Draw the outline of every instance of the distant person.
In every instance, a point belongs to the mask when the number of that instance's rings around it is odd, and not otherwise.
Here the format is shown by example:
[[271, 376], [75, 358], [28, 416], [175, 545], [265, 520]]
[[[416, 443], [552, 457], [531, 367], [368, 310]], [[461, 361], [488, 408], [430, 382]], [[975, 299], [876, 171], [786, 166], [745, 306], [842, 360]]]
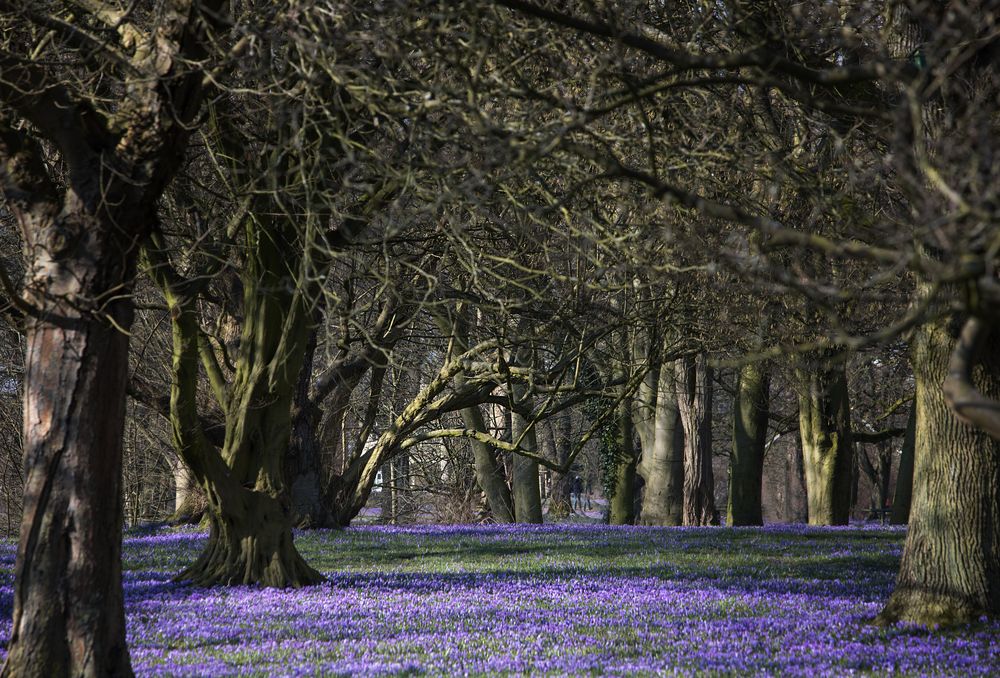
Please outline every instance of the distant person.
[[571, 507], [578, 510], [582, 510], [582, 502], [583, 484], [581, 479], [579, 476], [575, 476], [571, 486]]
[[584, 497], [586, 509], [589, 512], [592, 508], [591, 500], [592, 488], [592, 481], [589, 476], [585, 484], [584, 493]]

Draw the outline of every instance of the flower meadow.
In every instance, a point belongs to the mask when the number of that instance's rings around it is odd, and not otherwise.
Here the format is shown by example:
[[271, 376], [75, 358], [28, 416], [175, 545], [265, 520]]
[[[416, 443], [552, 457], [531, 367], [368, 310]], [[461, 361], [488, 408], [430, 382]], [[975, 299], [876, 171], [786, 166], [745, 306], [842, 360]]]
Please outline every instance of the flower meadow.
[[[297, 544], [307, 559], [329, 576], [327, 584], [295, 590], [225, 587], [200, 589], [173, 583], [170, 578], [201, 551], [206, 535], [194, 530], [163, 530], [127, 535], [124, 548], [128, 634], [134, 668], [142, 676], [266, 676], [423, 674], [638, 675], [1000, 675], [1000, 620], [944, 632], [909, 626], [878, 628], [868, 624], [891, 591], [904, 533], [897, 528], [660, 528], [558, 526], [365, 527], [298, 534]], [[10, 632], [14, 546], [3, 546], [0, 639], [5, 645]]]

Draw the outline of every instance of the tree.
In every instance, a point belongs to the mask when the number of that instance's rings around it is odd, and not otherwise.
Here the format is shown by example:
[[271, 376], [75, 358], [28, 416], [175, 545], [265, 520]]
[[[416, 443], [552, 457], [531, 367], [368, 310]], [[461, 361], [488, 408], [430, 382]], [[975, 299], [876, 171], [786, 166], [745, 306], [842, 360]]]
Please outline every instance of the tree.
[[[132, 14], [101, 3], [85, 4], [71, 13], [55, 2], [0, 3], [4, 40], [0, 53], [0, 181], [6, 203], [21, 227], [28, 264], [23, 301], [16, 304], [27, 320], [25, 395], [25, 509], [17, 557], [13, 629], [4, 675], [130, 674], [120, 577], [122, 433], [132, 307], [131, 293], [140, 242], [155, 224], [157, 200], [179, 166], [191, 132], [196, 128], [206, 85], [204, 65], [223, 66], [208, 50], [221, 36], [208, 37], [224, 14], [220, 2], [166, 2], [157, 12]], [[247, 44], [237, 43], [230, 54], [236, 57]]]

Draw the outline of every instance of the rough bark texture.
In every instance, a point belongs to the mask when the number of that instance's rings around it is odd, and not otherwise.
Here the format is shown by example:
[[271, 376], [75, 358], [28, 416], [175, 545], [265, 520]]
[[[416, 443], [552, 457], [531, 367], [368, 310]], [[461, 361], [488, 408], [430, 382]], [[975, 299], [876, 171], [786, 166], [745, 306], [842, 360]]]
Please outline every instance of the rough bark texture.
[[[21, 536], [18, 546], [12, 634], [4, 676], [54, 676], [131, 675], [125, 636], [120, 560], [122, 514], [121, 495], [121, 438], [124, 422], [124, 394], [128, 365], [128, 336], [101, 320], [73, 317], [69, 309], [51, 309], [61, 317], [56, 323], [33, 323], [28, 327], [24, 413], [24, 454], [26, 478]], [[123, 329], [131, 325], [131, 301], [114, 301], [110, 310]], [[101, 278], [99, 270], [77, 271], [86, 279]]]
[[[909, 527], [895, 590], [878, 620], [882, 622], [905, 621], [929, 625], [962, 623], [976, 620], [980, 615], [1000, 613], [1000, 443], [983, 432], [961, 422], [946, 404], [942, 389], [955, 339], [946, 323], [938, 322], [918, 329], [910, 350], [916, 385], [915, 406], [916, 410], [913, 491]], [[983, 362], [975, 374], [976, 387], [987, 398], [1000, 399], [1000, 342], [995, 331], [983, 354]]]
[[729, 490], [727, 510], [727, 525], [732, 526], [762, 525], [762, 488], [764, 453], [766, 444], [769, 409], [769, 374], [766, 366], [760, 363], [744, 365], [739, 372], [734, 411], [733, 445], [729, 468]]
[[910, 408], [901, 454], [893, 497], [892, 506], [891, 523], [897, 525], [908, 524], [912, 498], [915, 446], [916, 420], [916, 404]]
[[646, 417], [646, 435], [639, 435], [643, 446], [641, 458], [637, 471], [645, 481], [640, 518], [640, 523], [646, 525], [677, 526], [682, 524], [684, 467], [683, 463], [684, 437], [679, 414], [673, 364], [666, 364], [653, 372], [651, 394], [641, 411]]
[[847, 525], [850, 517], [853, 449], [846, 375], [843, 368], [817, 365], [809, 369], [798, 369], [799, 385], [799, 418], [807, 491], [809, 523], [813, 525]]
[[684, 452], [684, 490], [683, 525], [709, 525], [715, 523], [717, 518], [714, 497], [714, 481], [712, 463], [712, 439], [711, 420], [712, 406], [711, 369], [704, 354], [676, 361], [676, 373], [679, 411], [685, 437]]
[[635, 523], [635, 491], [636, 467], [638, 460], [638, 455], [633, 442], [634, 432], [630, 400], [625, 398], [619, 407], [618, 423], [618, 444], [620, 456], [616, 467], [615, 488], [609, 507], [609, 524], [614, 525], [629, 525]]

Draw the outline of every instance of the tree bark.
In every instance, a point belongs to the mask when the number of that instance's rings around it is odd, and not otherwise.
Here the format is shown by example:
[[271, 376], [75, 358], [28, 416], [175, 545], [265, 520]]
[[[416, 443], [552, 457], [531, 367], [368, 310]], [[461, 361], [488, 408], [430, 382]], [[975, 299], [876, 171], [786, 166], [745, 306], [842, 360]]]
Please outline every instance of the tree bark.
[[727, 525], [732, 526], [762, 525], [762, 488], [764, 455], [768, 428], [770, 375], [766, 366], [760, 363], [752, 363], [742, 367], [739, 372], [734, 412], [733, 446], [729, 465], [729, 490], [727, 510]]
[[800, 431], [806, 480], [809, 523], [813, 525], [848, 525], [850, 515], [853, 447], [851, 436], [850, 416], [846, 374], [843, 367], [830, 367], [815, 365], [810, 370], [798, 369]]
[[676, 361], [676, 371], [679, 411], [685, 437], [684, 454], [684, 490], [683, 525], [709, 525], [717, 522], [714, 494], [714, 481], [712, 463], [712, 441], [711, 418], [712, 406], [711, 369], [704, 354]]
[[684, 440], [679, 411], [673, 364], [665, 364], [653, 372], [652, 396], [643, 407], [649, 420], [647, 436], [640, 436], [643, 446], [641, 458], [637, 471], [645, 481], [640, 519], [642, 525], [681, 526], [683, 513]]
[[916, 419], [916, 404], [914, 403], [911, 407], [908, 417], [893, 496], [891, 520], [891, 524], [898, 525], [907, 524], [909, 520], [912, 496], [915, 449]]
[[[568, 517], [573, 511], [572, 500], [572, 491], [573, 473], [557, 473], [553, 472], [549, 505], [549, 515], [553, 517], [562, 518]], [[565, 412], [556, 416], [555, 421], [550, 427], [553, 455], [556, 462], [563, 466], [568, 459], [570, 448], [570, 437], [572, 430], [572, 419], [569, 413]]]
[[[503, 470], [499, 463], [496, 449], [480, 441], [472, 439], [471, 444], [473, 453], [476, 481], [485, 494], [491, 515], [499, 523], [513, 523], [515, 518], [513, 498]], [[473, 430], [487, 432], [485, 421], [478, 405], [461, 410], [461, 415], [465, 426]]]
[[[982, 615], [1000, 613], [1000, 443], [983, 431], [962, 422], [948, 406], [942, 387], [956, 341], [946, 322], [938, 321], [917, 329], [911, 348], [911, 360], [916, 381], [915, 412], [915, 442], [912, 505], [907, 535], [895, 590], [877, 621], [884, 623], [904, 621], [928, 625], [946, 625], [974, 621]], [[974, 382], [980, 393], [994, 401], [1000, 399], [1000, 342], [995, 331], [988, 341]]]
[[[512, 464], [512, 490], [516, 523], [543, 523], [542, 508], [539, 484], [539, 467], [538, 462], [514, 453]], [[529, 451], [537, 451], [536, 431], [533, 425], [518, 413], [512, 411], [511, 415], [513, 440], [520, 440], [520, 446]], [[521, 388], [515, 387], [515, 394]]]
[[635, 523], [635, 485], [638, 456], [633, 440], [634, 432], [630, 399], [625, 398], [619, 406], [619, 412], [617, 420], [617, 460], [614, 490], [609, 509], [609, 524], [614, 525], [630, 525]]
[[117, 329], [102, 318], [78, 315], [69, 305], [49, 305], [43, 320], [28, 324], [24, 413], [24, 457], [26, 474], [21, 535], [17, 550], [12, 630], [4, 676], [131, 675], [125, 632], [120, 557], [122, 522], [121, 465], [125, 386], [128, 372], [128, 330], [132, 317], [132, 300], [122, 298], [118, 284], [127, 280], [118, 257], [93, 260], [91, 266], [60, 265], [62, 275], [71, 275], [83, 283], [73, 296], [93, 303], [112, 290], [118, 298], [102, 308], [118, 325]]
[[785, 496], [783, 516], [785, 521], [791, 523], [803, 523], [808, 521], [808, 506], [802, 445], [800, 436], [796, 436], [794, 445], [786, 452], [785, 477]]

